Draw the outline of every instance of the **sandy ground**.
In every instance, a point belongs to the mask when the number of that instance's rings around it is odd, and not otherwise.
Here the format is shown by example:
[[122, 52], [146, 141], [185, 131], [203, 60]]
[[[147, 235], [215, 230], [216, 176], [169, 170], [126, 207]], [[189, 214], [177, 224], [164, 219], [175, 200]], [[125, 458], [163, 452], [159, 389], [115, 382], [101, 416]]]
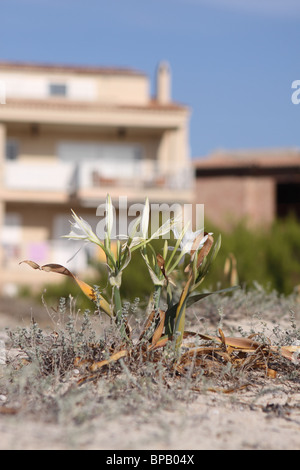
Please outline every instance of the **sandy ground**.
[[[300, 388], [294, 389], [276, 378], [229, 394], [211, 392], [201, 393], [189, 404], [179, 404], [175, 408], [148, 412], [146, 408], [141, 415], [122, 414], [111, 418], [98, 416], [81, 425], [76, 425], [72, 422], [50, 423], [17, 414], [0, 414], [0, 449], [20, 449], [31, 450], [49, 449], [74, 450], [79, 449], [90, 450], [94, 449], [115, 450], [141, 450], [146, 449], [159, 451], [166, 450], [232, 450], [300, 450]], [[5, 339], [4, 327], [20, 326], [20, 323], [27, 324], [31, 315], [29, 304], [24, 306], [22, 317], [13, 314], [8, 310], [0, 315], [0, 336]], [[43, 317], [46, 323], [50, 320]]]
[[250, 394], [231, 397], [210, 393], [201, 396], [192, 404], [175, 411], [169, 411], [142, 418], [123, 416], [112, 421], [104, 421], [98, 418], [84, 427], [60, 425], [27, 420], [22, 422], [15, 416], [0, 416], [0, 449], [42, 450], [47, 449], [74, 450], [78, 449], [87, 450], [141, 450], [145, 449], [156, 450], [279, 450], [300, 450], [300, 409], [292, 412], [285, 410], [288, 402], [292, 409], [293, 402], [299, 404], [300, 394], [289, 401], [288, 393], [272, 391], [256, 402], [256, 406], [249, 410], [249, 403], [254, 399]]

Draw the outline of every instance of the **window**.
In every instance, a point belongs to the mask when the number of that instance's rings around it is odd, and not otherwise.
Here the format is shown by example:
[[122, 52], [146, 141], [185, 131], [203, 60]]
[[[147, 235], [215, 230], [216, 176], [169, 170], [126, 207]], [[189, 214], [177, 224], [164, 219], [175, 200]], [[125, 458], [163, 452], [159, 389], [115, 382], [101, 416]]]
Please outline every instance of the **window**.
[[16, 213], [11, 213], [9, 212], [5, 214], [4, 219], [4, 223], [2, 229], [2, 243], [10, 243], [16, 244], [20, 242], [21, 240], [21, 215]]
[[66, 84], [60, 83], [50, 83], [49, 86], [49, 92], [50, 96], [59, 97], [65, 97], [67, 94], [67, 88]]
[[17, 159], [19, 154], [19, 148], [18, 141], [14, 139], [7, 139], [6, 144], [6, 159], [12, 161], [13, 161]]
[[4, 260], [3, 261], [5, 266], [8, 266], [10, 264], [14, 265], [16, 263], [16, 259], [19, 259], [21, 254], [20, 252], [21, 248], [22, 232], [22, 222], [20, 214], [14, 213], [6, 213], [4, 217], [4, 223], [2, 229], [1, 238], [1, 242], [3, 249]]
[[288, 182], [284, 183], [277, 183], [277, 213], [278, 217], [285, 217], [291, 214], [293, 214], [300, 218], [300, 183], [295, 182]]

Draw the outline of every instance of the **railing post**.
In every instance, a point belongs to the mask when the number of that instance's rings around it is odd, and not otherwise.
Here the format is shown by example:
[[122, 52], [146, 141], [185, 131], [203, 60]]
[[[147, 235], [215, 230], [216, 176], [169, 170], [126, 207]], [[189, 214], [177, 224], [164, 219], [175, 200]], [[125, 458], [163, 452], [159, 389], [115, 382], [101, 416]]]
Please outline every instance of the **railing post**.
[[0, 105], [5, 105], [6, 103], [6, 85], [4, 81], [2, 80], [0, 80]]

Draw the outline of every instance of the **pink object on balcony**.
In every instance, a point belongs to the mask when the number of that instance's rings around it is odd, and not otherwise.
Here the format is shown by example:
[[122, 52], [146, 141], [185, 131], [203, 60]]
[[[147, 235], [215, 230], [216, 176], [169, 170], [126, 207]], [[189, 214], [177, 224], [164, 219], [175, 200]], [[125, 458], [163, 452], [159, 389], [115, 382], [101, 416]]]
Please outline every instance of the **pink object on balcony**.
[[38, 263], [49, 262], [48, 255], [49, 257], [49, 247], [47, 243], [45, 242], [40, 242], [36, 243], [33, 243], [29, 244], [28, 249], [28, 258]]

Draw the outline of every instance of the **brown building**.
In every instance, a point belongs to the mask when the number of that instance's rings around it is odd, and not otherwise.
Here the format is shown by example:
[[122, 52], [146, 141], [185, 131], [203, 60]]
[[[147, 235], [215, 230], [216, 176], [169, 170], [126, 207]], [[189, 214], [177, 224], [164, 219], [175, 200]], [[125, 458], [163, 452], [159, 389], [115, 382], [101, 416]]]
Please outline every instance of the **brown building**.
[[291, 149], [286, 150], [279, 150], [216, 152], [208, 157], [194, 160], [194, 165], [196, 176], [196, 189], [195, 202], [205, 204], [205, 218], [220, 227], [226, 228], [235, 222], [245, 218], [251, 226], [260, 225], [268, 225], [277, 217], [283, 217], [292, 212], [300, 217], [300, 151]]
[[[193, 199], [193, 180], [191, 170], [189, 150], [189, 110], [186, 106], [173, 102], [171, 95], [171, 79], [169, 67], [163, 62], [157, 69], [155, 97], [150, 95], [150, 79], [143, 72], [124, 68], [86, 67], [0, 62], [0, 225], [1, 229], [0, 282], [1, 289], [13, 291], [15, 285], [47, 281], [47, 272], [43, 277], [18, 262], [24, 259], [32, 259], [41, 264], [51, 262], [65, 264], [78, 249], [78, 245], [59, 238], [70, 231], [71, 208], [94, 227], [97, 221], [96, 208], [110, 194], [115, 203], [120, 195], [126, 195], [130, 204], [144, 201], [147, 195], [152, 202], [163, 203], [190, 203]], [[87, 254], [82, 250], [67, 267], [77, 270], [87, 267]], [[48, 279], [54, 279], [50, 273]]]

